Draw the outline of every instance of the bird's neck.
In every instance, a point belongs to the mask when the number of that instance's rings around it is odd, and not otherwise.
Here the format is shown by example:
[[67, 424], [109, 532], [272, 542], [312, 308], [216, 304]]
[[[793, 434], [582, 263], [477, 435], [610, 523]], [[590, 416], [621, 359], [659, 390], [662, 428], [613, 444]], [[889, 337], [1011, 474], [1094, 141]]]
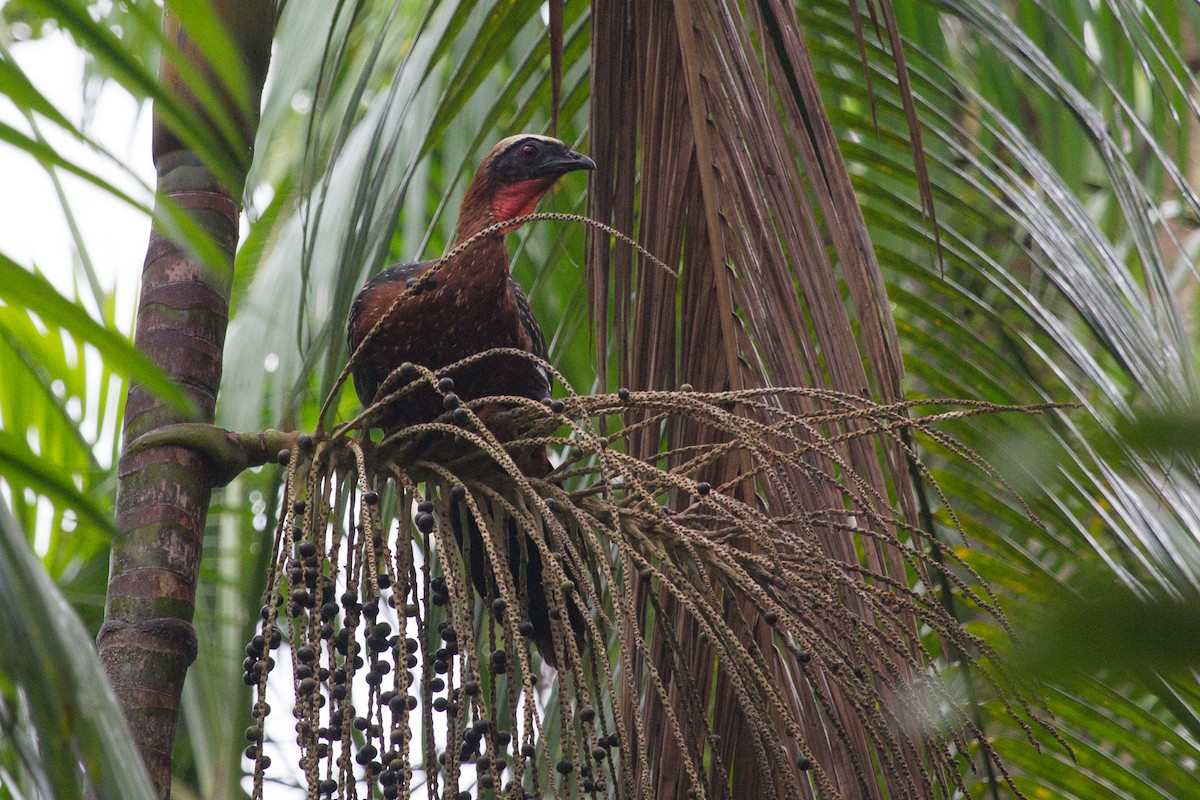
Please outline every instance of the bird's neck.
[[[554, 179], [537, 178], [496, 185], [482, 176], [477, 176], [469, 187], [461, 207], [455, 235], [455, 243], [460, 244], [482, 231], [498, 223], [519, 218], [533, 213], [536, 204], [554, 183]], [[516, 224], [501, 229], [493, 235], [498, 239], [520, 226]]]
[[[477, 239], [448, 263], [446, 268], [453, 274], [468, 282], [470, 291], [484, 297], [495, 297], [507, 290], [509, 271], [509, 254], [504, 239], [505, 231], [499, 230]], [[455, 234], [455, 248], [498, 222], [489, 188], [475, 180], [469, 188], [461, 207]]]
[[[479, 180], [478, 176], [469, 186], [461, 206], [455, 232], [455, 245], [461, 244], [477, 234], [495, 224], [497, 220], [492, 200], [492, 191], [488, 182]], [[498, 231], [484, 238], [502, 240], [505, 233]]]

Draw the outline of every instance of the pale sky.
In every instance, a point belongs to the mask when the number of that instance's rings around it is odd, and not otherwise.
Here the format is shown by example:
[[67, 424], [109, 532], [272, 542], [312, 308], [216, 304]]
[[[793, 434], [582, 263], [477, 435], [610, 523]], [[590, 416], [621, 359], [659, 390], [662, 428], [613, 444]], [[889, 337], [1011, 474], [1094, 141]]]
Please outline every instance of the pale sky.
[[[105, 157], [44, 119], [35, 119], [37, 130], [51, 148], [81, 168], [98, 175], [145, 204], [151, 203], [154, 172], [150, 156], [150, 117], [128, 93], [112, 84], [85, 104], [83, 81], [84, 59], [82, 52], [63, 33], [54, 33], [41, 40], [11, 44], [10, 53], [41, 93], [69, 120], [111, 154]], [[67, 297], [76, 297], [93, 316], [99, 318], [99, 312], [81, 271], [77, 271], [78, 251], [50, 174], [33, 157], [11, 145], [0, 143], [0, 176], [5, 190], [0, 192], [0, 251], [26, 268], [40, 271]], [[149, 234], [149, 216], [84, 180], [59, 169], [58, 176], [102, 289], [117, 292], [116, 318], [122, 330], [130, 332], [140, 272]], [[98, 420], [99, 370], [89, 370], [87, 396], [81, 406], [80, 428], [85, 437], [97, 443], [97, 457], [106, 464], [118, 426], [115, 418]], [[55, 513], [48, 500], [40, 500], [33, 543], [36, 553], [45, 554]], [[35, 131], [6, 96], [0, 94], [0, 120], [31, 137]], [[9, 502], [11, 489], [0, 480], [0, 497]], [[96, 352], [85, 349], [84, 359], [98, 359]], [[29, 443], [37, 453], [36, 440]]]
[[[154, 175], [150, 155], [150, 115], [117, 85], [108, 85], [88, 106], [85, 120], [82, 54], [66, 36], [57, 32], [40, 41], [15, 43], [10, 51], [35, 85], [65, 116], [106, 148], [119, 163], [100, 155], [41, 119], [37, 126], [53, 149], [149, 205]], [[47, 171], [35, 159], [8, 145], [0, 143], [0, 172], [6, 189], [0, 195], [0, 250], [23, 266], [42, 270], [63, 293], [70, 294], [77, 255], [62, 208]], [[60, 172], [60, 178], [102, 286], [119, 289], [118, 318], [127, 328], [135, 303], [137, 283], [150, 229], [147, 216], [79, 178]], [[0, 119], [28, 134], [31, 128], [6, 97], [0, 96]]]

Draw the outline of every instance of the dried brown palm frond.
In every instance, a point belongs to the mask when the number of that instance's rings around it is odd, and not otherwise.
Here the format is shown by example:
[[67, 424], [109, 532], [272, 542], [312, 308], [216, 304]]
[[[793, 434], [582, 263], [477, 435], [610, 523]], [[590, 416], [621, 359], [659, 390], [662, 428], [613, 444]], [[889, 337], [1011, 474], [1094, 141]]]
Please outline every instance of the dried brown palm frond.
[[[744, 778], [723, 745], [735, 715], [764, 779], [765, 798], [861, 797], [882, 780], [914, 798], [966, 793], [960, 771], [973, 760], [984, 760], [1007, 780], [1006, 769], [952, 686], [937, 671], [953, 651], [1014, 718], [1049, 729], [1036, 690], [1007, 668], [988, 643], [968, 631], [917, 578], [936, 571], [954, 584], [965, 604], [1007, 628], [997, 600], [952, 549], [940, 550], [948, 568], [930, 557], [932, 544], [842, 456], [847, 443], [898, 448], [915, 460], [908, 437], [923, 434], [999, 481], [983, 461], [936, 431], [941, 420], [978, 414], [1043, 410], [948, 400], [877, 403], [827, 390], [651, 391], [568, 397], [545, 405], [513, 397], [484, 427], [474, 412], [495, 399], [466, 404], [466, 414], [401, 429], [380, 441], [355, 437], [394, 398], [452, 374], [471, 358], [437, 374], [408, 364], [397, 372], [397, 389], [349, 425], [292, 452], [261, 639], [251, 643], [246, 679], [259, 687], [255, 733], [261, 741], [270, 633], [281, 620], [290, 635], [299, 745], [310, 795], [409, 797], [424, 781], [429, 796], [656, 798], [666, 771], [696, 797], [719, 797]], [[539, 668], [526, 617], [529, 552], [539, 553], [558, 669]], [[659, 442], [681, 423], [710, 434], [714, 442], [635, 456], [633, 440]], [[563, 456], [546, 480], [528, 478], [517, 468], [523, 450], [548, 445]], [[908, 577], [898, 578], [877, 567], [870, 553], [880, 546], [901, 554]], [[481, 597], [469, 574], [480, 545], [490, 579]], [[712, 662], [693, 663], [681, 635], [701, 635]], [[679, 763], [655, 761], [663, 738], [675, 741]], [[469, 514], [481, 538], [450, 536], [460, 526]], [[805, 502], [804, 487], [835, 499], [821, 506]], [[843, 540], [850, 558], [830, 556], [830, 539]], [[732, 708], [714, 688], [719, 681], [731, 689]], [[809, 411], [787, 411], [788, 399], [804, 401]], [[264, 769], [260, 757], [255, 796], [261, 796]], [[815, 723], [827, 737], [807, 735]]]
[[[630, 232], [652, 253], [678, 255], [679, 277], [670, 279], [606, 237], [592, 234], [588, 261], [589, 295], [597, 342], [598, 372], [607, 388], [611, 349], [617, 385], [664, 390], [687, 382], [701, 389], [736, 390], [775, 386], [815, 386], [892, 403], [903, 399], [900, 349], [881, 274], [809, 54], [811, 34], [801, 29], [794, 4], [774, 0], [749, 3], [682, 0], [667, 4], [594, 1], [590, 156], [600, 165], [589, 199], [589, 214]], [[767, 506], [842, 509], [849, 503], [837, 482], [812, 477], [853, 475], [860, 511], [895, 506], [898, 529], [916, 524], [918, 516], [902, 437], [873, 440], [852, 433], [863, 421], [843, 420], [846, 435], [825, 449], [809, 449], [769, 478], [733, 486], [754, 467], [739, 447], [711, 466], [712, 481], [727, 485], [747, 505], [759, 494]], [[851, 685], [833, 681], [822, 687], [822, 701], [807, 702], [800, 693], [783, 695], [790, 714], [822, 754], [839, 792], [865, 798], [920, 796], [903, 772], [868, 774], [877, 724], [850, 712], [862, 701]], [[737, 688], [712, 668], [717, 653], [675, 597], [664, 597], [664, 611], [676, 621], [682, 657], [670, 653], [660, 638], [646, 660], [664, 672], [677, 657], [692, 665], [696, 685], [713, 690], [729, 731], [715, 750], [739, 775], [738, 791], [718, 790], [717, 797], [767, 796], [776, 789], [757, 752], [755, 735], [737, 713]], [[821, 559], [862, 565], [882, 581], [903, 585], [920, 576], [893, 537], [851, 538], [840, 527], [814, 526], [806, 531]], [[658, 798], [682, 799], [687, 786], [677, 778], [687, 754], [710, 746], [695, 738], [682, 747], [666, 737], [653, 754]], [[689, 417], [674, 416], [668, 438], [673, 448], [719, 448], [732, 434]], [[782, 410], [802, 418], [821, 408], [814, 395], [767, 393], [746, 411], [763, 426]], [[749, 598], [736, 594], [713, 601], [747, 622], [749, 638], [765, 650], [774, 639]], [[914, 615], [895, 619], [897, 637], [911, 649], [895, 666], [906, 681], [910, 663], [922, 660]], [[889, 34], [901, 87], [908, 86], [889, 0], [866, 4]], [[931, 212], [911, 96], [903, 90], [923, 205]], [[659, 450], [658, 431], [643, 428], [630, 439], [631, 453], [648, 460]], [[826, 640], [851, 649], [847, 633], [818, 618], [811, 623]], [[852, 594], [844, 600], [866, 625], [876, 624], [870, 601]], [[652, 697], [647, 711], [652, 729], [666, 726], [668, 709]], [[834, 708], [843, 727], [827, 738], [822, 713]], [[771, 680], [790, 687], [795, 675], [772, 664]], [[879, 671], [890, 669], [879, 656], [865, 653]], [[624, 701], [629, 712], [641, 701], [635, 694]], [[848, 10], [860, 31], [857, 1]], [[772, 558], [770, 547], [755, 556]]]

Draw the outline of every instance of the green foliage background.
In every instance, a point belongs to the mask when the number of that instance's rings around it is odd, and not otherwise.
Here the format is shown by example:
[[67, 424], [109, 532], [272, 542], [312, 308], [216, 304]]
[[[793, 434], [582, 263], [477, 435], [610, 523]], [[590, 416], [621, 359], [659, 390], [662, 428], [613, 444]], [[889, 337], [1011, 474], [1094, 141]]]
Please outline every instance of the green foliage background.
[[[1200, 491], [1195, 464], [1197, 228], [1200, 220], [1195, 161], [1199, 11], [1185, 0], [929, 1], [896, 4], [939, 222], [940, 248], [922, 211], [894, 58], [862, 5], [863, 49], [844, 1], [815, 0], [796, 5], [887, 283], [903, 345], [909, 395], [979, 398], [999, 403], [1074, 402], [1079, 410], [1035, 419], [973, 418], [949, 431], [995, 465], [1042, 522], [1035, 525], [1009, 491], [930, 443], [936, 480], [960, 513], [973, 547], [962, 555], [997, 589], [1023, 627], [1030, 668], [1047, 672], [1047, 696], [1078, 761], [1051, 745], [1038, 754], [1002, 713], [988, 716], [988, 729], [1029, 796], [1172, 799], [1196, 792], [1200, 742], [1196, 599], [1200, 578]], [[340, 321], [358, 285], [386, 262], [441, 254], [472, 167], [495, 140], [515, 131], [551, 131], [548, 39], [540, 1], [335, 3], [289, 0], [282, 12], [247, 199], [248, 231], [239, 252], [218, 424], [240, 430], [313, 425], [317, 406], [345, 361]], [[77, 241], [77, 297], [63, 297], [36, 273], [6, 257], [0, 228], [0, 468], [15, 525], [2, 526], [10, 541], [49, 527], [42, 568], [94, 637], [101, 618], [111, 526], [117, 412], [130, 376], [155, 386], [155, 372], [125, 339], [130, 320], [116, 318], [114, 299], [90, 268], [89, 242]], [[177, 750], [177, 797], [239, 797], [246, 707], [237, 665], [259, 598], [278, 477], [269, 469], [245, 476], [220, 495], [210, 521], [198, 608], [201, 654], [186, 688], [183, 734]], [[14, 59], [26, 42], [62, 30], [89, 54], [88, 78], [166, 104], [153, 67], [163, 55], [155, 3], [11, 2], [0, 9], [0, 91], [37, 127], [0, 125], [0, 158], [36, 158], [54, 179], [69, 172], [104, 186], [94, 168], [55, 153], [35, 131], [52, 127], [89, 143], [87, 126], [54, 110]], [[541, 222], [522, 231], [514, 267], [550, 337], [551, 357], [579, 392], [597, 388], [582, 271], [583, 229]], [[0, 798], [68, 796], [79, 730], [69, 715], [42, 714], [31, 663], [0, 658]], [[586, 4], [567, 3], [558, 136], [586, 150], [591, 22]], [[59, 623], [30, 604], [23, 629], [4, 616], [1, 640]], [[584, 196], [570, 183], [542, 209], [582, 212]], [[16, 590], [19, 562], [0, 563], [0, 599]], [[195, 147], [218, 162], [220, 145], [196, 136]], [[228, 44], [215, 32], [201, 41], [215, 52]], [[345, 392], [339, 410], [345, 417], [357, 402]], [[191, 16], [204, 29], [203, 4]]]

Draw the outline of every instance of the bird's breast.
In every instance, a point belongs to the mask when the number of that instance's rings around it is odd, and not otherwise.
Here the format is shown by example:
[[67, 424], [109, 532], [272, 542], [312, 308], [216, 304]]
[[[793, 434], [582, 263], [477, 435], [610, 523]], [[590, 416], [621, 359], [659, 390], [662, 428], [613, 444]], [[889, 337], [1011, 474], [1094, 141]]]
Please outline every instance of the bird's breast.
[[[381, 319], [380, 331], [368, 341], [355, 366], [355, 385], [364, 404], [370, 403], [387, 376], [407, 360], [436, 371], [475, 354], [497, 348], [533, 349], [531, 339], [523, 324], [516, 297], [508, 279], [507, 252], [500, 243], [498, 254], [485, 247], [480, 253], [467, 252], [432, 276], [435, 285], [418, 293], [407, 292], [409, 279], [418, 276], [398, 272], [393, 279], [377, 279], [366, 285], [356, 302], [356, 315], [350, 331], [350, 346], [356, 348]], [[525, 358], [496, 356], [454, 372], [456, 392], [465, 400], [494, 395], [512, 394], [539, 399], [549, 393], [540, 374]], [[440, 400], [428, 392], [426, 397], [416, 397], [399, 411], [406, 422], [423, 421], [440, 413]], [[501, 259], [498, 263], [481, 263], [481, 259]]]

